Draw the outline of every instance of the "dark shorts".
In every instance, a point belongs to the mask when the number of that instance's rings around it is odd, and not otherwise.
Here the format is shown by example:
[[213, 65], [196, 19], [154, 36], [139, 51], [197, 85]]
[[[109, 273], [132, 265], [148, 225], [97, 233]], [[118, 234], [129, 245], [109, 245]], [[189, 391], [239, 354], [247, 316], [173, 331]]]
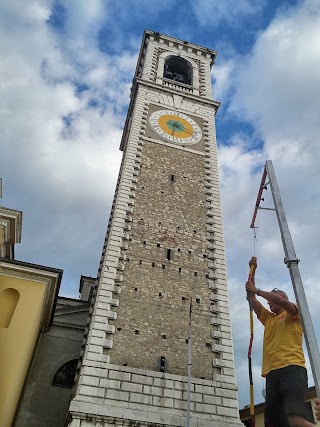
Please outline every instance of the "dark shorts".
[[280, 427], [288, 427], [288, 416], [299, 416], [306, 418], [305, 396], [308, 387], [307, 372], [305, 368], [297, 365], [292, 365], [279, 369], [270, 371], [267, 375], [266, 380], [266, 393], [265, 416], [265, 426]]

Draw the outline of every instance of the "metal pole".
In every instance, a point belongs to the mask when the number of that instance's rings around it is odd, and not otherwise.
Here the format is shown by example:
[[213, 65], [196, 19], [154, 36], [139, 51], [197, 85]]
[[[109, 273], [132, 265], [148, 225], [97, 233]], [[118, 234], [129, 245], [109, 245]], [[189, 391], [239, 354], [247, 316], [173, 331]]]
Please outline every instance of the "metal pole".
[[287, 222], [273, 166], [272, 161], [268, 160], [266, 164], [267, 171], [272, 194], [277, 216], [283, 244], [285, 255], [284, 261], [289, 269], [292, 283], [295, 295], [300, 311], [303, 330], [312, 370], [317, 396], [320, 396], [320, 357], [319, 350], [306, 298], [298, 266], [299, 260], [297, 259]]
[[191, 380], [191, 376], [192, 356], [191, 352], [192, 346], [192, 336], [191, 329], [192, 323], [191, 325], [192, 304], [192, 297], [190, 300], [189, 325], [189, 329], [188, 346], [188, 375], [187, 396], [187, 406], [186, 423], [186, 427], [190, 427], [190, 398]]

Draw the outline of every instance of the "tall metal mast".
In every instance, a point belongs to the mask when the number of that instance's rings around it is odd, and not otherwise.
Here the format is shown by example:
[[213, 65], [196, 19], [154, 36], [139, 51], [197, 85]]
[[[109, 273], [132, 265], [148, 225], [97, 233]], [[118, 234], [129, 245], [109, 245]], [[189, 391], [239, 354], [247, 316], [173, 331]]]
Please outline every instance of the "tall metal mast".
[[[317, 396], [320, 397], [320, 355], [316, 337], [306, 298], [304, 289], [298, 266], [299, 260], [296, 255], [293, 243], [287, 222], [286, 217], [279, 190], [273, 166], [272, 161], [268, 160], [265, 166], [253, 216], [251, 226], [253, 229], [258, 209], [271, 209], [260, 207], [261, 196], [264, 189], [270, 184], [274, 204], [280, 230], [285, 256], [284, 261], [289, 270], [294, 291], [297, 303], [299, 307], [300, 311], [303, 330], [308, 353], [312, 370]], [[269, 182], [265, 182], [268, 175]]]

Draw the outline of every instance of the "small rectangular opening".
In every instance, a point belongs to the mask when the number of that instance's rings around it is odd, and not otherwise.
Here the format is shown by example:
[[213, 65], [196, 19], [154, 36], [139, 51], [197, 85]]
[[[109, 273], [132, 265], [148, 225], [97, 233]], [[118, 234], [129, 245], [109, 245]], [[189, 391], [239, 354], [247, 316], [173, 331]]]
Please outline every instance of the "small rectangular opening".
[[173, 259], [172, 258], [172, 249], [167, 249], [167, 254], [166, 258], [169, 260]]
[[165, 372], [165, 358], [164, 356], [160, 356], [160, 372]]

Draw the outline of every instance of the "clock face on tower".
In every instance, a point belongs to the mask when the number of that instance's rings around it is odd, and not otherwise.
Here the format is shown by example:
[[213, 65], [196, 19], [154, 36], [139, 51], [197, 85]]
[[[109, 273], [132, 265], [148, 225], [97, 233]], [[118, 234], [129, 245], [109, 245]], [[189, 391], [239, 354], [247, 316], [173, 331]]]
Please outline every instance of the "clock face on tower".
[[198, 124], [191, 118], [183, 113], [171, 110], [159, 110], [152, 113], [149, 118], [149, 123], [151, 127], [158, 135], [171, 142], [186, 145], [192, 145], [198, 143], [202, 137], [202, 133]]

